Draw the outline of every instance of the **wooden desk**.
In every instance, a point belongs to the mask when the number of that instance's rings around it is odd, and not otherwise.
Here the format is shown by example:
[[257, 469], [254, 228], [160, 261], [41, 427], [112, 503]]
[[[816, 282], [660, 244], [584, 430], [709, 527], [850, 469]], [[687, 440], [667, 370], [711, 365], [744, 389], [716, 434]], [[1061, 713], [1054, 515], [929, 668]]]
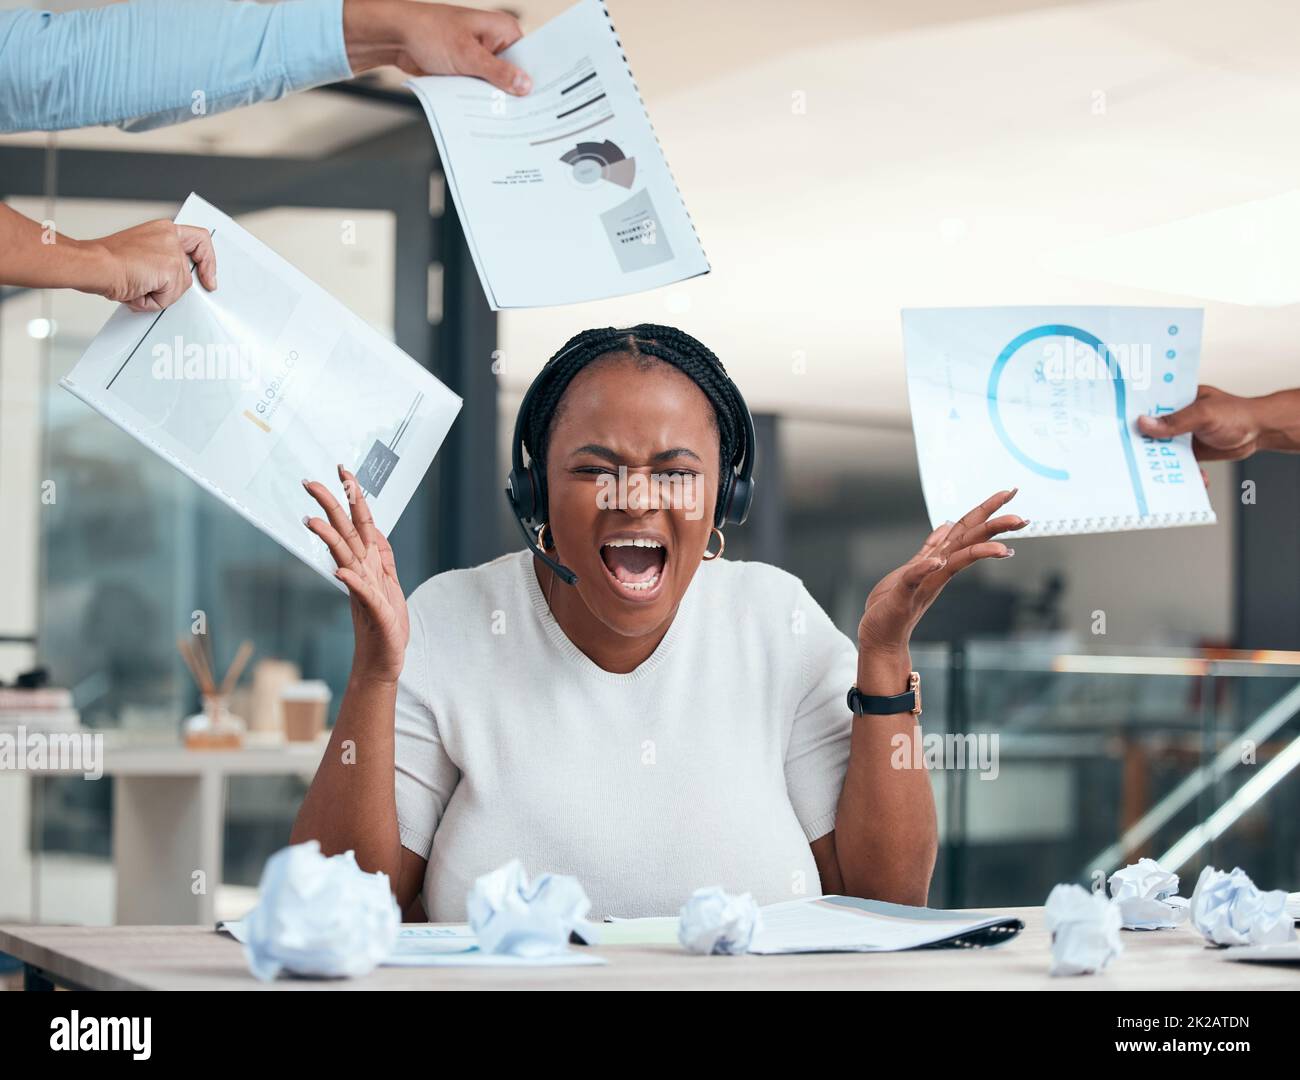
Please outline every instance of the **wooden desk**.
[[1189, 929], [1123, 933], [1125, 952], [1101, 975], [1057, 978], [1048, 977], [1049, 943], [1040, 908], [1008, 909], [1026, 921], [1026, 930], [1009, 944], [989, 950], [926, 950], [903, 953], [779, 956], [697, 957], [671, 946], [614, 946], [595, 950], [611, 960], [607, 966], [521, 969], [423, 968], [380, 968], [363, 979], [331, 981], [284, 979], [266, 985], [251, 977], [238, 943], [203, 926], [119, 927], [0, 926], [0, 950], [23, 959], [31, 974], [90, 989], [235, 989], [246, 990], [551, 988], [556, 989], [805, 989], [822, 988], [928, 989], [933, 988], [1045, 990], [1300, 989], [1300, 966], [1230, 962]]

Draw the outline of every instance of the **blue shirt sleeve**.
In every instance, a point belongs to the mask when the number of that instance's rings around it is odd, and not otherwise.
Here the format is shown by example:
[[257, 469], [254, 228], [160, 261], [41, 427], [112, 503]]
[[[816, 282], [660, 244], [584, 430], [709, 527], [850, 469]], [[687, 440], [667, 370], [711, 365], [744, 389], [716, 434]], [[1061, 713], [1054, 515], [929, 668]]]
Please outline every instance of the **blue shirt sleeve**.
[[237, 0], [134, 0], [93, 9], [57, 13], [20, 9], [0, 12], [0, 132], [49, 131], [112, 123], [130, 131], [146, 130], [266, 100], [352, 76], [342, 32], [342, 0], [285, 0], [271, 4]]

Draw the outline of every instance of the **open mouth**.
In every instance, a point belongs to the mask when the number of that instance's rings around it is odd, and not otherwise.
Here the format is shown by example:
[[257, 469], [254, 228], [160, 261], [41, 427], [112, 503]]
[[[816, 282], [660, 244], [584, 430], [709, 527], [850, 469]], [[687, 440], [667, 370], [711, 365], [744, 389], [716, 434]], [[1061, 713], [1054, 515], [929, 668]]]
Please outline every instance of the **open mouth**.
[[648, 599], [658, 591], [663, 581], [667, 558], [667, 550], [661, 542], [653, 539], [624, 537], [607, 540], [601, 545], [600, 554], [606, 569], [619, 591], [634, 599]]

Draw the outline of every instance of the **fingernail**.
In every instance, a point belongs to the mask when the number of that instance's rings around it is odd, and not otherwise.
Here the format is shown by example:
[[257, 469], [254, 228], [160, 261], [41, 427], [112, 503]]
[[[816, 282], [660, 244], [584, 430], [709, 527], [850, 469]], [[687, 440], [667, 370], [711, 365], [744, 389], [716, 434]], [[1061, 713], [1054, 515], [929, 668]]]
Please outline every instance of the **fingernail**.
[[310, 489], [310, 485], [311, 481], [308, 479], [304, 478], [301, 482], [305, 489]]
[[942, 524], [945, 526], [951, 526], [955, 523], [954, 522], [953, 520], [947, 520]]
[[1004, 558], [1009, 558], [1014, 556], [1015, 552], [1014, 548], [1007, 548], [1004, 554], [999, 557]]
[[1018, 486], [1011, 490], [1008, 497], [1013, 497], [1017, 494], [1019, 490]]
[[1029, 519], [1020, 518], [1020, 527], [1022, 528], [1030, 524]]
[[532, 85], [530, 77], [521, 72], [516, 75], [512, 85], [512, 91], [517, 94], [524, 95], [530, 92]]
[[302, 519], [302, 523], [306, 526], [310, 527], [310, 516], [304, 516]]

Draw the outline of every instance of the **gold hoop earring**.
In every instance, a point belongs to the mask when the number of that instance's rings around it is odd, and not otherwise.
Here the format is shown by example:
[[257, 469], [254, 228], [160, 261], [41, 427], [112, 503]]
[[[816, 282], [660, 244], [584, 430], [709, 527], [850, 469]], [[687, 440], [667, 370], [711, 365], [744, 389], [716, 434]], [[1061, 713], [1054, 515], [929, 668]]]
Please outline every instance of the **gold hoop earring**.
[[711, 541], [713, 533], [717, 535], [720, 541], [720, 545], [717, 551], [714, 553], [709, 552], [707, 542], [705, 551], [702, 557], [704, 561], [711, 561], [722, 556], [725, 549], [725, 537], [721, 529], [715, 526], [712, 530], [709, 538]]
[[546, 550], [547, 545], [545, 538], [549, 523], [548, 522], [544, 522], [539, 529], [537, 536], [537, 546], [543, 550]]

